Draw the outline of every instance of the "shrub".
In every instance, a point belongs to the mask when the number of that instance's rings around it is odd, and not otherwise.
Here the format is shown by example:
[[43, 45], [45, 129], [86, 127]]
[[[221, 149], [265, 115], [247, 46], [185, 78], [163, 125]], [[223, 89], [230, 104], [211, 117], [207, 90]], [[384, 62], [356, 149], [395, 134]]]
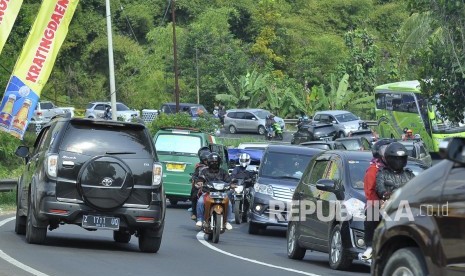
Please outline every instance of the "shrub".
[[203, 132], [215, 135], [217, 130], [220, 128], [220, 123], [218, 119], [208, 114], [199, 116], [195, 121], [189, 114], [182, 112], [178, 113], [172, 114], [167, 114], [163, 113], [157, 116], [155, 120], [148, 125], [150, 132], [154, 135], [162, 128], [178, 127], [185, 128], [193, 128], [198, 129]]

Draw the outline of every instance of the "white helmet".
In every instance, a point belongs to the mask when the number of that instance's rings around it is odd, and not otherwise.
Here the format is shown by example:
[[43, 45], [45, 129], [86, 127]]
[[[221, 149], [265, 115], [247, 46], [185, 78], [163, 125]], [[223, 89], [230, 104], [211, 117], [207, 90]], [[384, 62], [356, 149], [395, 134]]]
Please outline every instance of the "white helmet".
[[247, 167], [250, 163], [251, 159], [250, 161], [250, 155], [246, 153], [241, 153], [243, 154], [240, 154], [239, 158], [239, 162], [240, 166], [245, 167]]

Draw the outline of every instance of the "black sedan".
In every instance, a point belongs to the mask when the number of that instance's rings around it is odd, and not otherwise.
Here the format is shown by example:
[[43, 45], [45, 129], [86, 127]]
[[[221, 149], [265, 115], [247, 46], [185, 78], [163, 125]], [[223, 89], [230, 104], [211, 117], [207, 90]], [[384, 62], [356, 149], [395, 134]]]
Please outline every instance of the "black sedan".
[[311, 123], [305, 124], [300, 126], [298, 130], [293, 135], [291, 142], [291, 144], [298, 144], [309, 141], [316, 141], [320, 140], [327, 141], [331, 141], [336, 139], [337, 130], [332, 124], [322, 123]]

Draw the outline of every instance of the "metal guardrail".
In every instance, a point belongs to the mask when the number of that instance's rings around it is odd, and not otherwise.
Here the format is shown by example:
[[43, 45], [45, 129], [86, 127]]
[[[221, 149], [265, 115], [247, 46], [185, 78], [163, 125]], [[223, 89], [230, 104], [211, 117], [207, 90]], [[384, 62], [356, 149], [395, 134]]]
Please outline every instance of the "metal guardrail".
[[[284, 119], [285, 124], [296, 125], [298, 121], [298, 119]], [[370, 126], [377, 126], [378, 124], [378, 122], [376, 121], [372, 121], [367, 120], [363, 121], [365, 122]]]
[[15, 179], [3, 179], [1, 180], [0, 181], [0, 192], [8, 192], [13, 190], [16, 189], [17, 183], [18, 181]]

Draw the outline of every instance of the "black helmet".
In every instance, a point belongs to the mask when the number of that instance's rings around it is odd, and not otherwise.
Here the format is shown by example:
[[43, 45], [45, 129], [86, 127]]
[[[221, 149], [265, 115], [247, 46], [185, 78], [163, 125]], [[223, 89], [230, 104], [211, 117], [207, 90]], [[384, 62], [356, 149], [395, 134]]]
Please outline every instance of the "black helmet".
[[213, 152], [209, 154], [207, 158], [207, 164], [209, 168], [210, 169], [214, 171], [218, 171], [221, 163], [221, 156], [217, 153], [215, 152]]
[[378, 140], [376, 143], [375, 142], [372, 148], [372, 153], [374, 158], [382, 158], [382, 155], [380, 151], [382, 146], [386, 146], [393, 142], [391, 139], [386, 138]]
[[203, 153], [207, 153], [207, 156], [211, 153], [210, 148], [208, 146], [203, 146], [205, 147], [201, 147], [198, 151], [198, 156], [200, 160], [201, 162], [202, 160], [202, 155]]
[[210, 152], [204, 151], [200, 153], [200, 162], [205, 164], [207, 162], [208, 158], [208, 157], [210, 154]]
[[408, 154], [407, 150], [404, 145], [398, 142], [393, 142], [387, 146], [385, 151], [384, 154], [384, 158], [386, 165], [396, 172], [400, 172], [406, 166], [407, 162]]

